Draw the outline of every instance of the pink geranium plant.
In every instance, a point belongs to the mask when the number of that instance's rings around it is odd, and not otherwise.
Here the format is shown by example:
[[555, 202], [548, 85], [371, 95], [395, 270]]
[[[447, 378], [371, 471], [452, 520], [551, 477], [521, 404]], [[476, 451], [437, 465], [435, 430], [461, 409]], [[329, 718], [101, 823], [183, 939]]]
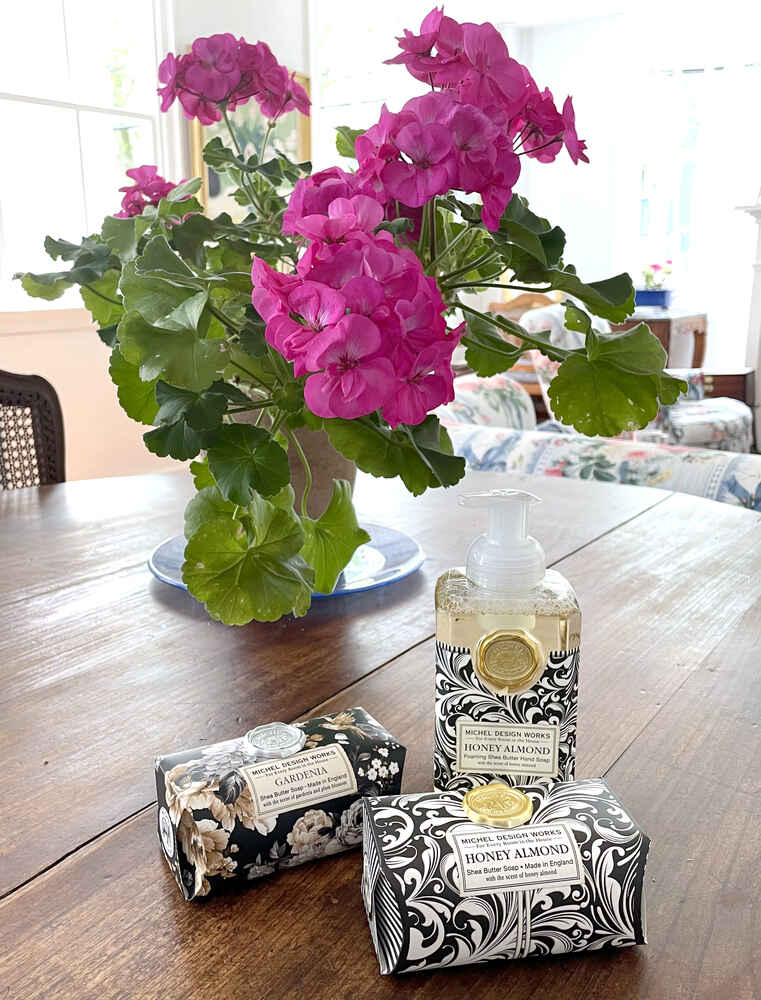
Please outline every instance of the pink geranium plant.
[[[665, 352], [645, 326], [605, 338], [592, 329], [590, 313], [621, 322], [633, 309], [634, 295], [628, 274], [586, 283], [564, 259], [565, 234], [539, 215], [516, 192], [523, 168], [543, 169], [565, 151], [574, 164], [589, 162], [570, 98], [559, 104], [512, 55], [493, 24], [458, 23], [437, 8], [399, 38], [399, 52], [387, 60], [430, 88], [395, 110], [385, 106], [369, 128], [338, 128], [337, 148], [344, 162], [312, 174], [310, 163], [293, 164], [272, 139], [274, 126], [285, 114], [309, 114], [309, 96], [266, 45], [223, 33], [196, 40], [187, 54], [168, 54], [158, 67], [162, 110], [178, 101], [186, 117], [227, 126], [233, 148], [214, 137], [203, 149], [205, 163], [232, 181], [242, 217], [209, 217], [196, 197], [201, 179], [172, 184], [151, 165], [129, 169], [120, 212], [105, 219], [100, 233], [76, 244], [47, 237], [50, 256], [70, 262], [69, 270], [19, 276], [30, 294], [52, 299], [77, 284], [111, 353], [110, 369], [122, 406], [133, 419], [152, 427], [143, 436], [150, 451], [191, 463], [198, 492], [187, 508], [184, 580], [213, 616], [233, 625], [307, 612], [313, 590], [329, 591], [366, 534], [357, 523], [348, 482], [335, 481], [329, 507], [315, 516], [307, 504], [314, 471], [302, 443], [304, 429], [324, 432], [334, 448], [371, 475], [400, 478], [413, 494], [457, 483], [465, 469], [438, 417], [454, 396], [453, 352], [462, 343], [467, 364], [481, 376], [506, 371], [529, 349], [542, 352], [558, 371], [549, 388], [555, 416], [587, 434], [611, 434], [649, 422], [661, 402], [673, 402], [682, 384], [664, 373]], [[566, 349], [495, 314], [480, 312], [461, 294], [487, 288], [559, 292], [567, 297], [566, 324], [584, 336], [585, 347]], [[252, 99], [268, 121], [260, 151], [247, 157], [237, 143], [231, 115]], [[297, 498], [291, 485], [289, 456], [303, 466], [304, 489]]]

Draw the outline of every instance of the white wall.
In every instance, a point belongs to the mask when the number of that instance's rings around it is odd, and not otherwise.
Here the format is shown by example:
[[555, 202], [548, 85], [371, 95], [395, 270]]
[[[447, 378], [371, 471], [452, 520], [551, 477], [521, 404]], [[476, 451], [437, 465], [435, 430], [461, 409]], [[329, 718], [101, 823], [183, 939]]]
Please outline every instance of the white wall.
[[47, 379], [57, 391], [63, 412], [66, 456], [66, 479], [73, 480], [154, 472], [182, 471], [184, 464], [168, 459], [161, 459], [147, 451], [141, 436], [147, 428], [132, 421], [120, 407], [115, 388], [108, 374], [109, 350], [99, 339], [85, 310], [77, 309], [0, 314], [0, 368], [19, 374], [38, 374]]

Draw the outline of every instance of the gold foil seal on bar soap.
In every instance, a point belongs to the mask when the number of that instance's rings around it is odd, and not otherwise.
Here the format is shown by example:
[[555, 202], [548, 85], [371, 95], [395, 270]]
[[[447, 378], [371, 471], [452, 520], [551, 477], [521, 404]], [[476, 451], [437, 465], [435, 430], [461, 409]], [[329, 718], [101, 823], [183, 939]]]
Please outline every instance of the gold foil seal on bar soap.
[[481, 637], [476, 646], [474, 659], [476, 672], [489, 686], [501, 694], [515, 694], [532, 686], [544, 669], [544, 660], [541, 648], [537, 640], [529, 633], [521, 628], [510, 630], [498, 630]]
[[469, 790], [464, 796], [462, 805], [466, 814], [474, 823], [491, 827], [504, 828], [511, 828], [523, 825], [531, 818], [533, 811], [531, 800], [520, 790], [499, 782], [495, 782], [482, 786], [478, 786]]

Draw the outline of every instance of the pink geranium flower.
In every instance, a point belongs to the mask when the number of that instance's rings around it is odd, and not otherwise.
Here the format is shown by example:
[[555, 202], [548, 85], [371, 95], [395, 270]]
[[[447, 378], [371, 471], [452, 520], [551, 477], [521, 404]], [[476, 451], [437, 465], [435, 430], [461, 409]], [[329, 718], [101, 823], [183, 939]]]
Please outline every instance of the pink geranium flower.
[[135, 183], [131, 185], [122, 187], [118, 190], [125, 193], [122, 202], [122, 210], [115, 215], [119, 218], [141, 215], [146, 205], [158, 205], [161, 200], [178, 185], [168, 181], [159, 175], [155, 165], [143, 165], [139, 167], [129, 169], [125, 172]]
[[578, 139], [575, 126], [575, 114], [570, 95], [564, 103], [562, 116], [563, 120], [563, 141], [574, 164], [576, 164], [580, 161], [589, 162], [588, 158], [585, 153], [586, 147], [586, 143], [582, 140]]
[[283, 216], [282, 229], [285, 234], [292, 234], [300, 232], [301, 221], [308, 216], [321, 215], [327, 216], [329, 207], [334, 200], [341, 198], [348, 198], [356, 193], [355, 175], [351, 175], [337, 167], [332, 167], [301, 179], [296, 183]]
[[459, 338], [453, 336], [451, 345], [439, 342], [426, 347], [401, 369], [397, 368], [398, 375], [395, 389], [388, 402], [383, 406], [382, 416], [393, 428], [401, 423], [416, 425], [422, 422], [430, 411], [454, 398], [453, 377], [451, 366], [451, 353]]
[[279, 64], [266, 43], [259, 42], [254, 46], [228, 33], [195, 39], [190, 52], [179, 57], [169, 53], [159, 67], [161, 110], [165, 111], [178, 99], [187, 118], [197, 118], [204, 125], [221, 120], [223, 108], [231, 110], [253, 98], [260, 104], [263, 114], [273, 121], [288, 111], [296, 110], [309, 115], [310, 102], [307, 94], [285, 67]]
[[427, 83], [438, 66], [441, 60], [432, 56], [432, 50], [438, 39], [438, 34], [443, 17], [443, 8], [434, 8], [422, 21], [419, 34], [415, 35], [405, 28], [404, 35], [397, 38], [400, 47], [403, 51], [396, 57], [386, 60], [386, 64], [404, 64], [414, 78]]
[[375, 200], [363, 195], [357, 195], [351, 198], [337, 198], [330, 203], [327, 216], [320, 214], [309, 215], [297, 221], [295, 231], [311, 239], [327, 242], [336, 242], [357, 231], [371, 232], [383, 221], [384, 215], [383, 207]]
[[372, 321], [363, 316], [347, 315], [332, 330], [318, 349], [310, 355], [310, 365], [324, 369], [309, 377], [305, 385], [305, 401], [312, 412], [321, 417], [351, 419], [373, 412], [384, 404], [394, 389], [394, 370], [389, 358], [376, 356], [382, 340], [380, 332]]
[[186, 87], [210, 102], [219, 102], [225, 100], [236, 88], [240, 81], [241, 73], [238, 63], [238, 44], [233, 34], [225, 33], [197, 39], [192, 44], [191, 51], [193, 58], [188, 61], [184, 68], [184, 80]]
[[450, 186], [450, 164], [449, 157], [452, 150], [451, 134], [446, 126], [434, 123], [425, 125], [419, 121], [403, 127], [397, 135], [396, 140], [400, 151], [408, 157], [410, 162], [400, 160], [389, 163], [382, 172], [382, 180], [392, 197], [416, 207], [428, 202], [434, 195], [446, 192]]

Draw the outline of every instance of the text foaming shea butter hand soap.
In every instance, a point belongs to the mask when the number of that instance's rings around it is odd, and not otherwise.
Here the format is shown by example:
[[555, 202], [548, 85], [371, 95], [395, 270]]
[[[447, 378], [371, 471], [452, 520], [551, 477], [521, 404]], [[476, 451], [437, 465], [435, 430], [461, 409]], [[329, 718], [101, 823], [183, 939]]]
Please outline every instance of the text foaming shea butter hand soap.
[[514, 786], [574, 779], [581, 615], [576, 596], [569, 582], [558, 572], [546, 569], [544, 553], [537, 540], [528, 535], [528, 510], [539, 498], [514, 489], [464, 495], [459, 502], [466, 508], [488, 508], [488, 531], [473, 542], [468, 551], [465, 570], [451, 569], [438, 578], [436, 589], [436, 697], [434, 782], [436, 790], [464, 790], [498, 778]]

